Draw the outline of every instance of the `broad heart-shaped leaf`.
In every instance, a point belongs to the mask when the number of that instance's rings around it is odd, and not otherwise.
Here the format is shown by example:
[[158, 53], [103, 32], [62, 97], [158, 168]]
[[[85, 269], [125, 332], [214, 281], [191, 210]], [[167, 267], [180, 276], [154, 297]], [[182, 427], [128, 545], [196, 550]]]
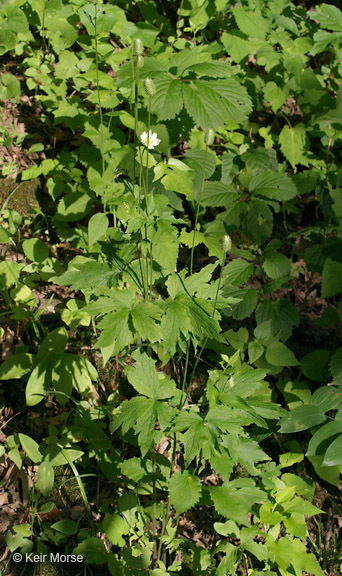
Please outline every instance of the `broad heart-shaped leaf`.
[[132, 356], [136, 360], [136, 364], [134, 368], [130, 366], [125, 369], [129, 382], [139, 393], [144, 395], [151, 399], [158, 400], [169, 398], [173, 396], [175, 392], [175, 383], [169, 379], [159, 380], [155, 367], [155, 363], [153, 359], [148, 357], [145, 353], [142, 353], [137, 350]]
[[281, 342], [273, 342], [268, 348], [266, 352], [266, 359], [269, 364], [276, 366], [286, 367], [298, 365], [299, 363], [293, 353], [286, 345]]
[[12, 356], [3, 362], [0, 368], [0, 380], [16, 379], [31, 371], [34, 367], [35, 363], [35, 359], [34, 355], [27, 353], [17, 353]]
[[306, 133], [305, 129], [304, 124], [301, 123], [291, 128], [286, 124], [279, 135], [279, 142], [281, 150], [287, 160], [289, 161], [294, 169], [299, 163], [306, 165], [306, 161], [303, 155], [305, 147], [305, 141]]
[[37, 463], [41, 462], [42, 458], [42, 455], [39, 450], [39, 446], [35, 440], [34, 440], [30, 437], [24, 434], [20, 433], [19, 434], [19, 439], [21, 443], [22, 447], [27, 455], [32, 461], [32, 462]]
[[283, 417], [280, 421], [280, 433], [289, 433], [300, 432], [307, 429], [322, 423], [327, 419], [321, 408], [316, 406], [307, 404], [298, 407], [291, 410], [287, 416]]
[[88, 226], [88, 240], [89, 246], [92, 246], [94, 243], [105, 235], [107, 231], [109, 223], [106, 215], [102, 213], [98, 213], [93, 215], [89, 221]]
[[323, 270], [322, 279], [322, 289], [321, 294], [322, 298], [328, 298], [342, 292], [342, 263], [335, 261], [328, 257], [325, 261]]
[[267, 172], [260, 173], [251, 179], [249, 186], [249, 191], [253, 193], [253, 195], [263, 196], [271, 200], [285, 201], [290, 200], [297, 195], [297, 189], [290, 177], [284, 174], [271, 171], [265, 171]]
[[152, 100], [152, 112], [156, 113], [160, 120], [167, 120], [175, 117], [179, 113], [183, 106], [182, 91], [182, 84], [179, 79], [175, 79], [171, 76], [166, 74], [158, 74], [154, 79], [156, 90]]
[[201, 483], [198, 477], [185, 470], [172, 475], [169, 484], [169, 489], [170, 503], [174, 506], [177, 516], [188, 510], [198, 502], [201, 494]]
[[47, 496], [51, 491], [53, 487], [54, 483], [54, 471], [52, 466], [49, 461], [45, 460], [40, 465], [38, 469], [37, 476], [36, 488], [44, 495], [42, 496]]

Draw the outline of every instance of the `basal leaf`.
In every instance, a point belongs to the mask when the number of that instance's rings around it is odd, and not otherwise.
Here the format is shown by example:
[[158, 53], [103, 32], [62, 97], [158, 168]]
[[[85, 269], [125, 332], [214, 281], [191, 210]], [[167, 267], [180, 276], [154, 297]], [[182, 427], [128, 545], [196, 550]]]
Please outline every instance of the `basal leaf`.
[[45, 460], [40, 465], [38, 469], [36, 487], [46, 498], [53, 488], [54, 482], [54, 471], [52, 466], [49, 461]]
[[39, 444], [32, 438], [22, 433], [19, 433], [19, 439], [22, 446], [22, 447], [27, 455], [32, 461], [32, 462], [37, 463], [41, 462], [42, 458], [42, 455], [39, 450]]
[[18, 353], [5, 360], [2, 364], [0, 368], [0, 379], [2, 380], [15, 379], [19, 378], [28, 372], [32, 370], [35, 364], [35, 358], [32, 354], [26, 353]]
[[280, 432], [285, 433], [289, 433], [300, 432], [307, 429], [322, 423], [327, 419], [321, 408], [313, 405], [302, 405], [290, 411], [288, 415], [284, 417], [280, 420]]

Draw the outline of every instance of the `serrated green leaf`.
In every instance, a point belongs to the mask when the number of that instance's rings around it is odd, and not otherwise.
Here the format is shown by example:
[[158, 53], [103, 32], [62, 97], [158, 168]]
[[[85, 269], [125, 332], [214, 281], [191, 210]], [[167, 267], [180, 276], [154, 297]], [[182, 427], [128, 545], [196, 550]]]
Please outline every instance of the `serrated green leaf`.
[[267, 254], [265, 259], [263, 265], [264, 270], [269, 277], [273, 279], [278, 279], [282, 278], [288, 274], [290, 270], [290, 260], [284, 255], [278, 252], [273, 251]]
[[239, 197], [238, 192], [231, 186], [225, 184], [221, 182], [216, 182], [212, 181], [210, 182], [205, 182], [201, 193], [198, 199], [199, 203], [203, 206], [217, 207], [226, 206], [236, 201]]
[[181, 110], [183, 106], [182, 91], [182, 84], [180, 80], [172, 78], [172, 76], [159, 73], [154, 79], [156, 90], [152, 100], [152, 112], [156, 113], [160, 121], [161, 120], [167, 120], [175, 117]]
[[275, 82], [271, 81], [266, 84], [264, 88], [264, 95], [265, 99], [271, 106], [273, 112], [276, 113], [281, 106], [285, 103], [289, 95], [289, 90], [286, 84], [283, 88], [277, 85]]
[[342, 13], [337, 6], [325, 4], [319, 6], [319, 11], [309, 12], [308, 14], [311, 19], [319, 21], [322, 28], [326, 28], [330, 30], [338, 31], [342, 31]]
[[342, 292], [342, 263], [335, 261], [328, 257], [325, 261], [322, 276], [322, 289], [321, 294], [322, 298], [328, 298]]
[[287, 175], [271, 171], [267, 171], [252, 178], [249, 185], [249, 190], [255, 195], [264, 196], [269, 199], [281, 201], [285, 201], [290, 200], [297, 195], [297, 189], [293, 181]]
[[186, 471], [180, 471], [172, 475], [169, 484], [170, 503], [174, 506], [177, 516], [188, 510], [198, 502], [201, 494], [201, 483], [198, 477], [185, 470]]
[[125, 370], [128, 379], [131, 385], [141, 394], [155, 400], [160, 400], [172, 397], [174, 395], [175, 383], [169, 379], [159, 380], [155, 366], [155, 362], [144, 353], [137, 351], [133, 354], [133, 358], [137, 361], [135, 367], [128, 366]]
[[58, 278], [59, 285], [70, 285], [72, 290], [86, 289], [110, 285], [112, 280], [114, 279], [117, 274], [117, 269], [111, 269], [108, 264], [94, 261], [87, 261], [84, 262], [72, 264], [67, 271]]
[[285, 157], [294, 169], [299, 164], [308, 164], [304, 156], [306, 132], [304, 124], [300, 123], [293, 127], [285, 125], [279, 135], [279, 142], [281, 150]]
[[234, 286], [239, 286], [245, 283], [250, 278], [253, 273], [254, 269], [254, 264], [250, 263], [240, 258], [239, 259], [235, 259], [230, 262], [224, 267], [223, 274], [223, 278], [225, 278], [227, 284]]
[[298, 365], [299, 363], [292, 351], [284, 344], [281, 342], [273, 342], [266, 351], [266, 361], [275, 366], [286, 367]]

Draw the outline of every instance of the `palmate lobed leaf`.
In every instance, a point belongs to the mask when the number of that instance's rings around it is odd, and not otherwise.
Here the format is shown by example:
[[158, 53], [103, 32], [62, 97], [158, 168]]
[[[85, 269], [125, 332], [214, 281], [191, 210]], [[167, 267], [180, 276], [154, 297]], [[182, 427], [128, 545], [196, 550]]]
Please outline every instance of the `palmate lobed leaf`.
[[145, 396], [154, 400], [160, 400], [170, 398], [174, 396], [176, 387], [175, 383], [170, 379], [164, 377], [164, 380], [160, 380], [156, 371], [154, 360], [138, 350], [132, 355], [136, 363], [135, 367], [128, 366], [125, 370], [129, 381], [136, 391]]

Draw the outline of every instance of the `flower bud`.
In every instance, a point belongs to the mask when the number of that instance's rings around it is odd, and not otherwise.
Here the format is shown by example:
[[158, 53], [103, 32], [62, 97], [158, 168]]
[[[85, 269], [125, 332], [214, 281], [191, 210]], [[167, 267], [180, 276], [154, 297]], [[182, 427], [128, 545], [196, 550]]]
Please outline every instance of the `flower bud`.
[[220, 242], [223, 252], [227, 253], [231, 250], [232, 244], [231, 238], [229, 235], [225, 235], [221, 238]]
[[213, 129], [209, 129], [205, 131], [204, 141], [207, 146], [211, 146], [213, 143], [215, 138], [215, 134]]
[[138, 56], [143, 54], [144, 47], [142, 42], [140, 38], [137, 38], [133, 40], [132, 47], [132, 52], [133, 56]]
[[144, 66], [144, 57], [142, 55], [138, 55], [137, 57], [136, 55], [136, 67], [140, 69], [141, 68]]
[[145, 79], [144, 84], [144, 88], [145, 92], [149, 97], [153, 97], [156, 92], [156, 88], [154, 83], [152, 79], [148, 77], [148, 78]]

